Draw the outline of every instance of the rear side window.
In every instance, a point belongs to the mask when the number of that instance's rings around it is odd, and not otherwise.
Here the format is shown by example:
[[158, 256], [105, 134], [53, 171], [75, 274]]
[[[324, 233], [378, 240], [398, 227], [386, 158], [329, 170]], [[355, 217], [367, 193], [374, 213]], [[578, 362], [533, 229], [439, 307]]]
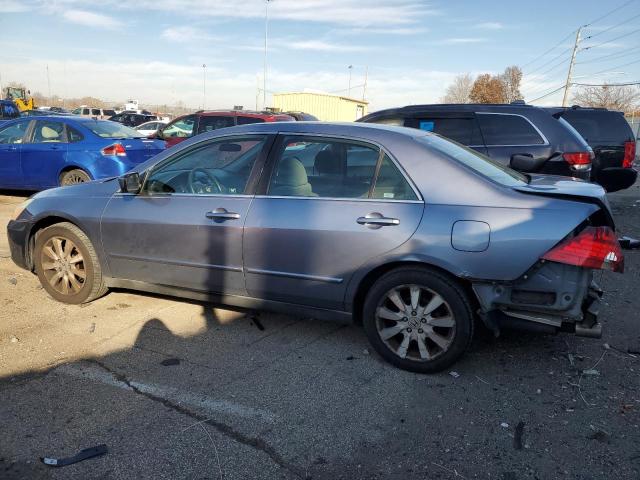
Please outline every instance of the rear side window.
[[115, 115], [115, 111], [110, 109], [105, 109], [107, 110], [103, 110], [103, 114], [106, 116], [111, 116]]
[[83, 135], [71, 126], [67, 125], [66, 127], [67, 131], [67, 138], [69, 143], [75, 143], [79, 142], [83, 140]]
[[201, 116], [199, 122], [198, 129], [198, 133], [201, 133], [219, 129], [228, 127], [236, 125], [232, 116]]
[[86, 108], [84, 109], [82, 109], [82, 115], [88, 115], [90, 114], [90, 110]]
[[511, 146], [534, 145], [544, 144], [545, 141], [530, 122], [522, 116], [509, 114], [492, 114], [478, 113], [477, 117], [485, 142], [486, 146]]
[[624, 143], [626, 141], [633, 140], [634, 136], [629, 124], [620, 113], [607, 111], [590, 111], [568, 110], [563, 113], [561, 118], [565, 119], [571, 126], [573, 126], [588, 143], [592, 142], [596, 143], [609, 142], [615, 145]]
[[264, 119], [256, 117], [252, 117], [238, 116], [237, 119], [238, 125], [250, 124], [257, 123], [264, 123]]
[[100, 109], [92, 109], [91, 112], [92, 115], [101, 115], [101, 113]]
[[482, 145], [482, 141], [478, 124], [474, 118], [446, 118], [427, 117], [414, 120], [416, 119], [407, 119], [407, 125], [419, 129], [433, 132], [464, 145]]
[[381, 163], [372, 193], [371, 198], [377, 199], [398, 200], [418, 200], [417, 196], [405, 178], [395, 165], [391, 159], [385, 154]]

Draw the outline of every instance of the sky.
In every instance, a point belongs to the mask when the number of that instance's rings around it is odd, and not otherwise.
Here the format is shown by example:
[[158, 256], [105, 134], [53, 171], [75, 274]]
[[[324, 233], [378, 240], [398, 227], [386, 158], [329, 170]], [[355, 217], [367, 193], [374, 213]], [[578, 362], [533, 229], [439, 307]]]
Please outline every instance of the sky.
[[575, 83], [620, 83], [640, 80], [640, 0], [529, 0], [525, 1], [499, 0], [269, 0], [218, 0], [0, 0], [0, 46], [0, 84], [21, 81], [31, 90], [66, 97], [94, 96], [120, 105], [129, 97], [149, 106], [181, 103], [193, 108], [263, 107], [262, 94], [266, 8], [268, 12], [267, 107], [273, 92], [320, 91], [368, 99], [370, 111], [409, 104], [439, 102], [452, 79], [459, 74], [501, 73], [507, 65], [521, 65], [525, 74], [521, 88], [526, 100], [548, 105], [561, 103], [562, 91], [537, 99], [564, 84], [577, 28], [584, 24], [574, 72]]

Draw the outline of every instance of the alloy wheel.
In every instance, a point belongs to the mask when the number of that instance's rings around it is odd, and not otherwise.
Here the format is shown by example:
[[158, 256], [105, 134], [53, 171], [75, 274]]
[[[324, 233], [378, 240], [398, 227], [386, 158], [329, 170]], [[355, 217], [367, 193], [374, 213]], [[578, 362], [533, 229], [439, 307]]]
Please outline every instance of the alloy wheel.
[[74, 242], [64, 237], [56, 236], [49, 239], [44, 245], [41, 251], [41, 264], [43, 273], [50, 286], [56, 291], [64, 295], [74, 295], [80, 292], [85, 284], [86, 278], [86, 271], [83, 255]]
[[66, 173], [62, 182], [64, 186], [72, 185], [82, 183], [84, 183], [88, 181], [85, 175], [79, 172], [73, 171]]
[[456, 327], [456, 320], [451, 308], [441, 295], [427, 287], [415, 284], [398, 286], [388, 291], [382, 298], [376, 309], [375, 321], [378, 334], [384, 343], [394, 354], [403, 359], [425, 362], [433, 360], [443, 354], [450, 348], [455, 337]]

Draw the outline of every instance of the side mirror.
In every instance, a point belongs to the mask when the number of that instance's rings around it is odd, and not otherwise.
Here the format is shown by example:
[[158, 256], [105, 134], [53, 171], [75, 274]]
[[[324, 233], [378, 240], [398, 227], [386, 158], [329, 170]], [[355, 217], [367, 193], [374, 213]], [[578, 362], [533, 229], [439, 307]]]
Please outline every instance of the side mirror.
[[511, 156], [511, 157], [509, 166], [513, 169], [518, 171], [525, 172], [537, 172], [544, 162], [544, 159], [535, 159], [532, 155], [524, 154], [515, 154]]
[[142, 183], [140, 175], [136, 172], [132, 172], [124, 175], [118, 178], [120, 188], [122, 193], [133, 193], [135, 194], [139, 193], [142, 187]]

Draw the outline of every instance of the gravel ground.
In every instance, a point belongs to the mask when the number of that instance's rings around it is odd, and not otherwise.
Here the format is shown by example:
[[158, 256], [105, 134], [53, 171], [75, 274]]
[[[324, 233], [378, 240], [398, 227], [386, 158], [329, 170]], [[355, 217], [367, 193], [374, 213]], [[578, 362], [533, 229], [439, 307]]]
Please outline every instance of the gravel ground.
[[[627, 353], [640, 351], [640, 296], [636, 296], [640, 273], [640, 251], [626, 252], [626, 274], [603, 274], [601, 282], [607, 293], [601, 319], [605, 327], [603, 339], [585, 339], [567, 335], [549, 336], [509, 332], [496, 339], [481, 330], [465, 358], [454, 367], [457, 376], [446, 373], [427, 376], [400, 371], [383, 362], [369, 347], [361, 328], [280, 315], [262, 314], [257, 321], [241, 313], [160, 297], [118, 291], [82, 308], [55, 303], [43, 292], [34, 276], [15, 267], [8, 257], [5, 231], [1, 231], [0, 246], [0, 479], [115, 479], [138, 478], [169, 479], [548, 479], [640, 479], [640, 356]], [[640, 238], [640, 187], [610, 196], [620, 231]], [[105, 443], [109, 454], [56, 470], [41, 464], [38, 457], [69, 457], [81, 449]], [[22, 196], [0, 193], [0, 225], [4, 225]]]

